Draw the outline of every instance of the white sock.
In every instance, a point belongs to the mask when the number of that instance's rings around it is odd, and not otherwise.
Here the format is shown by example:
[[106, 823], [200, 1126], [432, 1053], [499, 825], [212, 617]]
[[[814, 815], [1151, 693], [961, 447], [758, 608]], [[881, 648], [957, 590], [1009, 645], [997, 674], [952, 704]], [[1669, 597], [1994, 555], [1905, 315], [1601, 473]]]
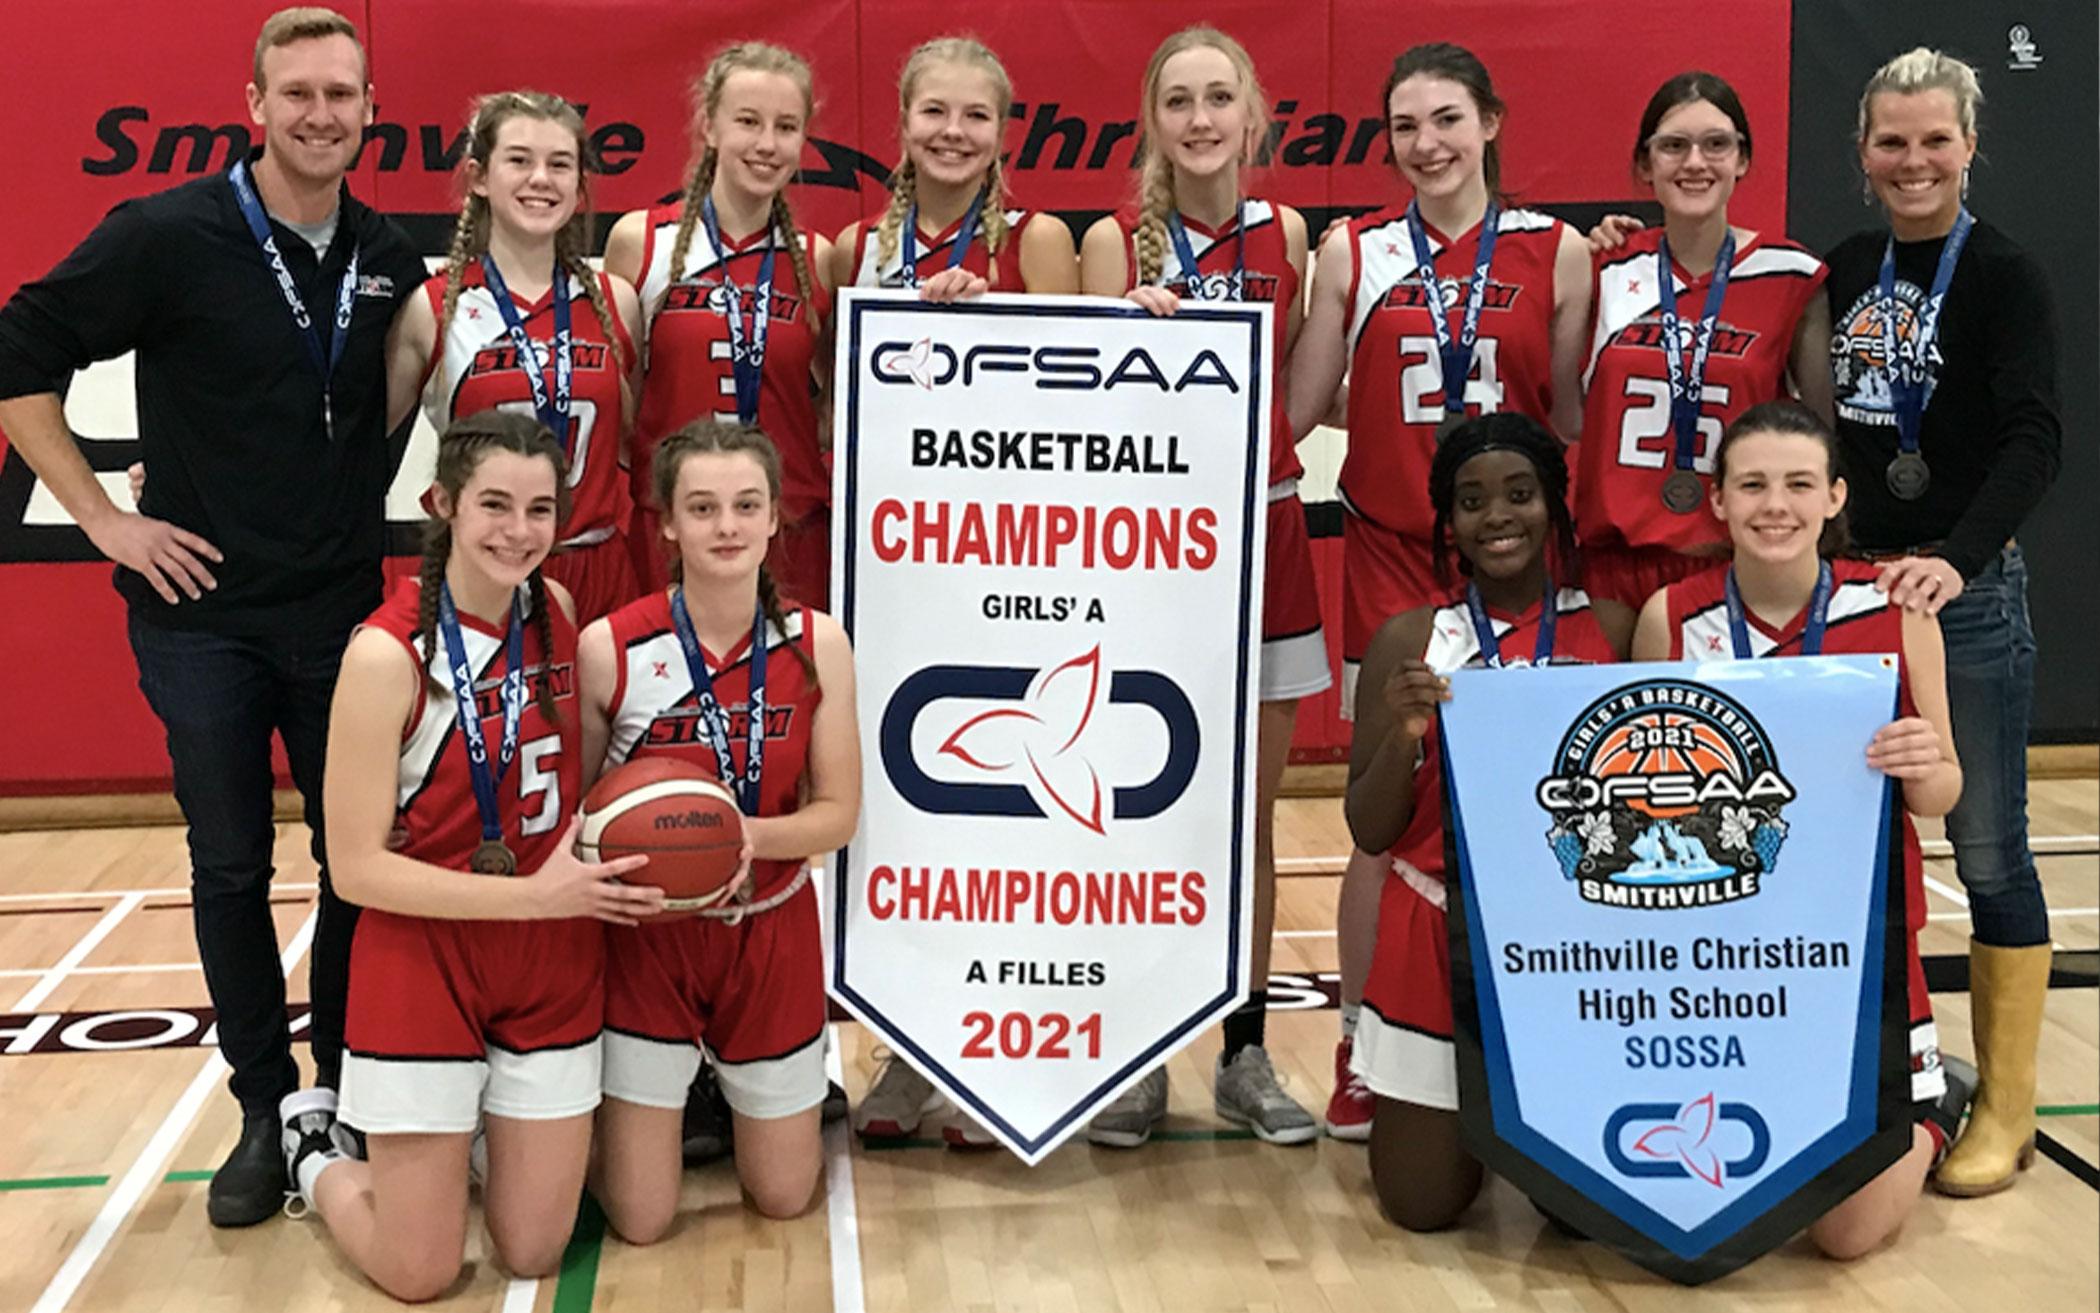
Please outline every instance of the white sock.
[[1344, 1041], [1352, 1041], [1357, 1029], [1361, 1004], [1340, 1003], [1341, 1034]]
[[316, 1191], [318, 1181], [322, 1173], [331, 1166], [348, 1160], [344, 1155], [333, 1149], [308, 1154], [298, 1162], [296, 1186], [309, 1208], [317, 1208]]

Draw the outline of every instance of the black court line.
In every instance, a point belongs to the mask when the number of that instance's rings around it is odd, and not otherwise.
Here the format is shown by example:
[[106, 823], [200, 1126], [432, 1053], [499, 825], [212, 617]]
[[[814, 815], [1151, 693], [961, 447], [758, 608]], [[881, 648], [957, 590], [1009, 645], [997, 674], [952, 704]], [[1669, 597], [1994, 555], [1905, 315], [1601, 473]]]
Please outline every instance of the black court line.
[[[2049, 988], [2100, 988], [2100, 950], [2061, 950], [2054, 953], [2049, 982]], [[1970, 959], [1966, 953], [1924, 955], [1922, 962], [1929, 993], [1967, 993], [1970, 988]]]
[[2096, 1192], [2100, 1192], [2100, 1168], [2086, 1161], [2060, 1142], [2045, 1132], [2037, 1131], [2036, 1145], [2041, 1154], [2063, 1168]]

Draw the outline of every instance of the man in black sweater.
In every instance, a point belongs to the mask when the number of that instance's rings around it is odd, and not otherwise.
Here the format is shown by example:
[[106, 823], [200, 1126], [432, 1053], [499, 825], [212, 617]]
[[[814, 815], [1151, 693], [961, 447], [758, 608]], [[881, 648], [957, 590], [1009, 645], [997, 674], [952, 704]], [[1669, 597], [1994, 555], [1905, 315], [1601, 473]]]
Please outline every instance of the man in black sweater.
[[[116, 570], [144, 694], [163, 725], [191, 853], [195, 933], [244, 1130], [211, 1184], [208, 1215], [216, 1226], [253, 1225], [279, 1209], [285, 1188], [276, 1105], [298, 1085], [268, 895], [273, 845], [271, 734], [282, 740], [323, 873], [310, 971], [313, 1054], [322, 1084], [338, 1078], [353, 909], [335, 898], [327, 878], [320, 801], [329, 701], [347, 634], [381, 598], [385, 491], [393, 473], [386, 412], [383, 341], [397, 305], [417, 290], [426, 270], [402, 231], [351, 196], [343, 182], [373, 113], [364, 52], [350, 21], [327, 9], [287, 9], [263, 25], [246, 98], [264, 145], [231, 171], [121, 204], [48, 276], [20, 288], [0, 312], [0, 429]], [[68, 428], [59, 395], [74, 369], [135, 351], [138, 427], [149, 479], [140, 514], [119, 510], [102, 490]]]

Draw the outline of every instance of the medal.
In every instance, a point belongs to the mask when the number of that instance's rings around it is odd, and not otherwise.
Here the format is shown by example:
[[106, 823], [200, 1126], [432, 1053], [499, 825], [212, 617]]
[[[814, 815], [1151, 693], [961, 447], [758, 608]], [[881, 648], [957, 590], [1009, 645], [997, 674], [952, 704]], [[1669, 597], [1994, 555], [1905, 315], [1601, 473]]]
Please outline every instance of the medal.
[[1416, 257], [1415, 275], [1420, 284], [1438, 350], [1444, 394], [1445, 417], [1436, 430], [1439, 440], [1465, 418], [1465, 393], [1473, 367], [1480, 318], [1499, 229], [1500, 207], [1490, 200], [1479, 229], [1471, 278], [1468, 284], [1460, 329], [1454, 341], [1443, 302], [1441, 288], [1417, 204], [1411, 200], [1405, 217]]
[[505, 668], [500, 687], [502, 727], [495, 760], [492, 764], [475, 692], [475, 673], [465, 649], [457, 613], [448, 584], [440, 584], [438, 619], [456, 702], [458, 727], [465, 750], [483, 839], [471, 858], [470, 869], [483, 874], [515, 874], [516, 857], [504, 844], [498, 789], [518, 749], [525, 692], [523, 649], [523, 603], [514, 592], [509, 614]]
[[1886, 466], [1885, 479], [1889, 491], [1900, 500], [1914, 501], [1923, 495], [1930, 483], [1930, 468], [1920, 453], [1913, 450], [1903, 450]]
[[480, 844], [473, 853], [469, 869], [478, 874], [513, 876], [517, 870], [515, 854], [499, 840], [490, 839]]
[[1661, 502], [1673, 514], [1684, 515], [1693, 513], [1705, 498], [1705, 489], [1698, 475], [1689, 470], [1679, 469], [1671, 472], [1662, 483]]

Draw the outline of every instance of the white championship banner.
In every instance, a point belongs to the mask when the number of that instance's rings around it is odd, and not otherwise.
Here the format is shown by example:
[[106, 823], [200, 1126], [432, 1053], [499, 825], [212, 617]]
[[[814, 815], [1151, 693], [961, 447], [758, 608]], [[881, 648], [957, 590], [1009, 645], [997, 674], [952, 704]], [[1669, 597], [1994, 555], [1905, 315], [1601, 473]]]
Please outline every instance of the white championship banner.
[[1271, 361], [1268, 306], [1190, 303], [1167, 319], [1103, 298], [1000, 296], [935, 306], [906, 293], [843, 292], [835, 396], [834, 601], [855, 646], [864, 780], [860, 828], [834, 865], [832, 990], [843, 1005], [1031, 1165], [1084, 1125], [1093, 1112], [1245, 998], [1247, 990], [1257, 694]]

